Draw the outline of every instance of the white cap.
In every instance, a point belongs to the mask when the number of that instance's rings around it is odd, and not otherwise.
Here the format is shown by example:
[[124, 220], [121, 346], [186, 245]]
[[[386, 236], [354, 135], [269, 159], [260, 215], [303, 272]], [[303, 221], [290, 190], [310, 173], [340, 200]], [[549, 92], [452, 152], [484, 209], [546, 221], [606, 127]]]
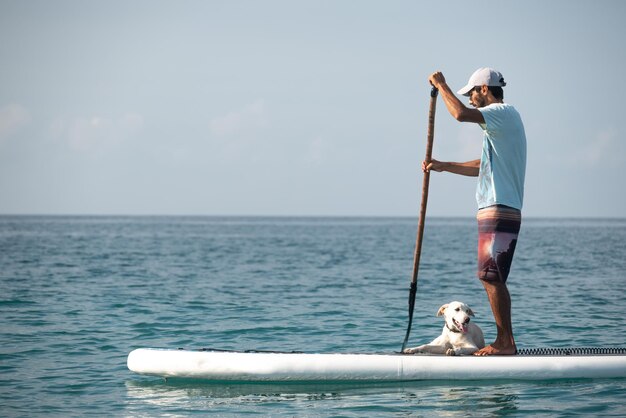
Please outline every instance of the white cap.
[[484, 85], [491, 86], [496, 86], [503, 87], [507, 85], [501, 73], [491, 68], [484, 67], [486, 68], [480, 68], [473, 73], [470, 78], [466, 86], [465, 86], [456, 93], [461, 94], [459, 95], [469, 96], [470, 91], [475, 87]]

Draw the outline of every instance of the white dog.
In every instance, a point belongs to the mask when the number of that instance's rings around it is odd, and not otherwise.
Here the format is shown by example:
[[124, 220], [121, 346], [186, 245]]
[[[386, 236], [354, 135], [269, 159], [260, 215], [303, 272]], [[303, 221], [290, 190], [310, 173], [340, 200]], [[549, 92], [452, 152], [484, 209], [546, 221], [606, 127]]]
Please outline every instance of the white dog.
[[476, 325], [470, 322], [470, 317], [474, 316], [473, 312], [465, 303], [454, 301], [440, 307], [437, 313], [437, 317], [443, 315], [445, 320], [445, 325], [443, 328], [442, 334], [430, 343], [416, 347], [405, 349], [404, 353], [410, 354], [415, 353], [444, 354], [449, 355], [467, 355], [472, 354], [485, 346], [484, 338], [482, 330]]

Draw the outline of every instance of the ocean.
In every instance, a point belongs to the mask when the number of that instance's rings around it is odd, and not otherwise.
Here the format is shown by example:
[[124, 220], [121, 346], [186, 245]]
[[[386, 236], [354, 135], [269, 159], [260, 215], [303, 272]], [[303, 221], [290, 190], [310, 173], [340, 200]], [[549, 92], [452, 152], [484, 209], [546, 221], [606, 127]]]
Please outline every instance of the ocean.
[[[626, 416], [626, 379], [466, 382], [418, 382], [383, 384], [220, 384], [167, 381], [133, 374], [126, 367], [126, 355], [136, 347], [245, 349], [316, 352], [392, 352], [400, 350], [407, 324], [407, 304], [417, 226], [414, 218], [176, 217], [0, 216], [0, 416], [64, 416], [299, 416], [537, 416]], [[626, 219], [528, 219], [524, 219], [508, 284], [513, 302], [513, 322], [518, 348], [557, 347], [625, 347], [626, 251]], [[428, 342], [441, 332], [442, 321], [434, 315], [441, 304], [460, 299], [472, 307], [489, 343], [496, 336], [493, 320], [483, 287], [475, 277], [477, 226], [472, 218], [428, 218], [426, 225], [410, 346]]]

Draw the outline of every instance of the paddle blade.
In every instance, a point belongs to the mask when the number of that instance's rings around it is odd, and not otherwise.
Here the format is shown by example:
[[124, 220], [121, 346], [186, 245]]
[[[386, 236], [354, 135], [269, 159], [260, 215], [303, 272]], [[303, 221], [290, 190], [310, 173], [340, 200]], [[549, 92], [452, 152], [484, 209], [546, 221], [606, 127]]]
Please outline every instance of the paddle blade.
[[410, 286], [410, 291], [408, 303], [409, 307], [409, 320], [407, 329], [405, 337], [402, 345], [401, 352], [405, 351], [411, 329], [412, 324], [415, 301], [416, 296], [417, 284], [416, 282], [412, 282]]

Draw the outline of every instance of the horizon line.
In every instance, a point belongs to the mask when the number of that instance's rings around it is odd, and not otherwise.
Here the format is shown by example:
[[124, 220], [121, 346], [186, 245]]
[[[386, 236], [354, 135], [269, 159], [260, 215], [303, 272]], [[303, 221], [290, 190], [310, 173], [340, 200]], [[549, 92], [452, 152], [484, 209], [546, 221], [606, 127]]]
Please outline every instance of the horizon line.
[[[348, 215], [330, 214], [296, 214], [292, 215], [282, 214], [157, 214], [134, 214], [112, 213], [108, 214], [104, 213], [97, 214], [81, 213], [0, 213], [0, 217], [60, 217], [125, 218], [207, 218], [277, 218], [310, 219], [316, 218], [339, 219], [418, 219], [417, 215], [372, 215], [352, 214]], [[553, 215], [523, 215], [523, 219], [574, 219], [597, 220], [626, 220], [626, 216], [570, 215], [559, 216]], [[427, 217], [431, 218], [454, 219], [474, 219], [476, 215], [432, 215]]]

